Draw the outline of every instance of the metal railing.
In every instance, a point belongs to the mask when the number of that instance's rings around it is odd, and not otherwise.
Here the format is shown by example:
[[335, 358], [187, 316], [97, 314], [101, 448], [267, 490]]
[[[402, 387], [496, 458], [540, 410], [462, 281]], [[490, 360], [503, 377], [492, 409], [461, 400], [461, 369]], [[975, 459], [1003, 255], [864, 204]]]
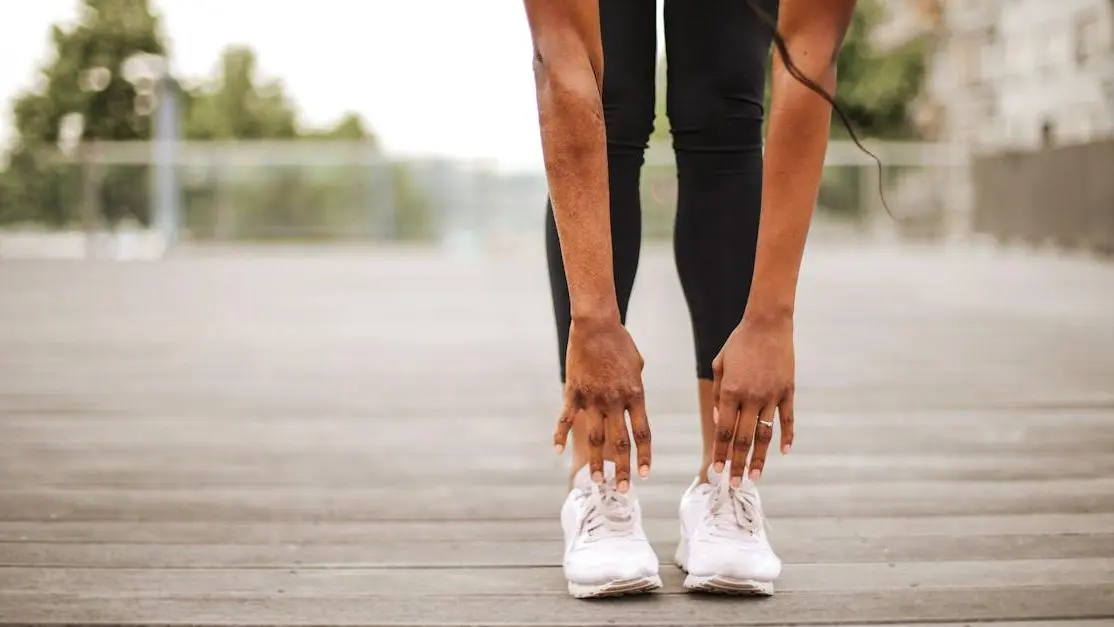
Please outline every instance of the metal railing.
[[[25, 194], [23, 215], [47, 215], [56, 226], [77, 225], [88, 233], [110, 230], [125, 221], [158, 226], [168, 200], [159, 190], [171, 179], [174, 187], [170, 240], [209, 241], [288, 239], [442, 242], [469, 246], [503, 238], [536, 237], [542, 226], [546, 181], [541, 169], [506, 173], [490, 163], [441, 159], [398, 159], [382, 153], [371, 143], [338, 141], [253, 141], [249, 142], [182, 142], [156, 152], [151, 142], [87, 143], [69, 155], [46, 155], [19, 170], [29, 191], [50, 187], [50, 194]], [[882, 229], [912, 236], [934, 237], [963, 227], [970, 214], [967, 155], [959, 147], [933, 144], [870, 144], [886, 167], [880, 179], [875, 163], [849, 142], [832, 141], [819, 202], [821, 212], [863, 231]], [[672, 152], [667, 145], [654, 145], [648, 153], [643, 176], [644, 228], [647, 238], [667, 238], [671, 235], [677, 188]], [[883, 217], [878, 191], [880, 180], [892, 210], [903, 219], [896, 224]]]

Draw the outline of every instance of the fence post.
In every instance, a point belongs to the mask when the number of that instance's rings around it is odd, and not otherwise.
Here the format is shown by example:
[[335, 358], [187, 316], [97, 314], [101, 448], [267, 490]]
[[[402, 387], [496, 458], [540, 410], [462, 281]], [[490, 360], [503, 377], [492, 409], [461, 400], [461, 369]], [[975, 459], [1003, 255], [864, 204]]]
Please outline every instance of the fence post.
[[168, 75], [160, 76], [155, 116], [153, 149], [154, 155], [154, 173], [153, 216], [157, 229], [162, 235], [168, 248], [176, 244], [178, 240], [180, 220], [180, 203], [176, 168], [177, 164], [176, 150], [179, 139], [179, 113], [177, 84]]
[[101, 211], [99, 194], [102, 165], [98, 157], [99, 150], [96, 144], [79, 140], [77, 147], [77, 153], [81, 174], [81, 193], [79, 211], [83, 230], [85, 237], [85, 253], [87, 257], [95, 256], [96, 237], [101, 229]]

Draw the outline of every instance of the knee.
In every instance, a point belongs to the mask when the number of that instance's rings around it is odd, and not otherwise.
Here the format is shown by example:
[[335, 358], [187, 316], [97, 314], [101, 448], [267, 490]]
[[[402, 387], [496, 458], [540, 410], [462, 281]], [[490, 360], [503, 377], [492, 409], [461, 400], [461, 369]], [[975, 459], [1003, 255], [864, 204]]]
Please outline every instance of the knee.
[[640, 77], [625, 77], [605, 74], [603, 96], [603, 106], [608, 144], [611, 151], [622, 150], [641, 152], [645, 150], [653, 130], [655, 97], [652, 79], [648, 82], [637, 79]]
[[756, 88], [754, 79], [740, 78], [690, 89], [671, 90], [668, 101], [668, 115], [675, 148], [679, 151], [704, 152], [723, 152], [760, 150], [762, 143], [764, 80]]

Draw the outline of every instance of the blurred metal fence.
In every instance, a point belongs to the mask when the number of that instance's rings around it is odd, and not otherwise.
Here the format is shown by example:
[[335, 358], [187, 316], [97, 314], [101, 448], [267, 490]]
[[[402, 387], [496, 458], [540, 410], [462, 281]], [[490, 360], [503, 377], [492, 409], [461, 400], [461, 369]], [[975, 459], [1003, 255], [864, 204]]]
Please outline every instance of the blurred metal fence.
[[[547, 184], [542, 169], [511, 172], [501, 170], [491, 163], [440, 159], [398, 159], [383, 154], [368, 142], [254, 141], [250, 142], [185, 142], [159, 154], [168, 161], [178, 193], [173, 203], [181, 238], [189, 241], [296, 240], [424, 241], [476, 247], [507, 239], [539, 239]], [[874, 162], [848, 142], [831, 142], [819, 203], [822, 214], [860, 231], [883, 229], [914, 237], [937, 237], [962, 226], [970, 213], [967, 153], [951, 145], [878, 143], [870, 146], [886, 165], [881, 180]], [[57, 227], [78, 226], [88, 234], [113, 229], [122, 222], [153, 224], [166, 195], [155, 195], [158, 165], [151, 142], [88, 143], [69, 155], [50, 155], [11, 165], [19, 174], [20, 193], [7, 194], [1, 214], [45, 217]], [[669, 238], [672, 232], [677, 187], [672, 152], [665, 144], [650, 149], [643, 175], [644, 231], [648, 238]], [[889, 204], [902, 221], [895, 223], [883, 216], [879, 196], [880, 179]]]
[[1038, 245], [1050, 241], [1063, 248], [1082, 248], [1110, 254], [1114, 252], [1114, 138], [1092, 143], [1051, 148], [1042, 151], [981, 156], [974, 159], [972, 171], [975, 188], [975, 209], [972, 226], [975, 232], [992, 236], [1003, 242], [1019, 241]]

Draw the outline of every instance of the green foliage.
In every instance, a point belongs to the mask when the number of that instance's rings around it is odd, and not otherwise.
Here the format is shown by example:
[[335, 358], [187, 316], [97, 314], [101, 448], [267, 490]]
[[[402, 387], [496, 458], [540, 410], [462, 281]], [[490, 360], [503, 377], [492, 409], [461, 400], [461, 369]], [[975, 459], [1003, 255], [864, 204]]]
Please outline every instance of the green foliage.
[[[76, 26], [51, 28], [49, 39], [54, 54], [41, 69], [37, 87], [17, 96], [12, 105], [17, 140], [9, 148], [9, 163], [0, 174], [0, 224], [36, 223], [61, 229], [78, 221], [80, 207], [92, 204], [96, 214], [109, 228], [130, 216], [148, 224], [151, 171], [147, 164], [113, 164], [102, 167], [84, 166], [59, 151], [60, 130], [69, 115], [78, 113], [83, 121], [82, 141], [149, 141], [152, 131], [152, 105], [125, 76], [126, 61], [139, 53], [165, 56], [167, 48], [148, 0], [81, 0]], [[277, 165], [268, 163], [244, 163], [232, 153], [233, 159], [180, 167], [184, 222], [192, 237], [366, 236], [375, 229], [373, 217], [396, 211], [395, 224], [400, 236], [421, 239], [432, 234], [425, 198], [402, 164]], [[297, 110], [281, 81], [260, 79], [255, 51], [235, 45], [222, 53], [216, 74], [179, 91], [182, 137], [193, 141], [281, 140], [347, 141], [375, 152], [377, 141], [359, 116], [350, 112], [326, 128], [299, 128]], [[391, 186], [389, 195], [368, 187], [372, 184]], [[373, 206], [385, 198], [391, 206]]]
[[[909, 139], [915, 134], [908, 118], [908, 106], [920, 92], [925, 75], [924, 41], [913, 40], [896, 49], [883, 52], [875, 50], [869, 39], [870, 30], [885, 16], [881, 0], [864, 0], [859, 2], [838, 61], [837, 101], [853, 124], [858, 136], [885, 139]], [[669, 125], [665, 115], [666, 73], [666, 58], [659, 62], [657, 74], [657, 118], [653, 140], [669, 140]], [[846, 131], [837, 118], [833, 115], [833, 136], [847, 137]], [[769, 106], [769, 89], [767, 88], [766, 106]]]
[[[860, 2], [838, 62], [838, 74], [837, 101], [850, 120], [859, 136], [883, 139], [909, 139], [915, 134], [909, 119], [909, 106], [919, 94], [925, 77], [925, 52], [923, 40], [913, 40], [896, 49], [880, 53], [874, 49], [868, 37], [872, 28], [883, 16], [884, 10], [878, 0]], [[846, 137], [847, 133], [841, 123], [833, 118], [833, 131], [837, 136]]]
[[[894, 50], [876, 51], [869, 38], [871, 31], [885, 15], [882, 0], [861, 0], [853, 18], [838, 61], [836, 100], [848, 118], [860, 139], [871, 138], [890, 140], [912, 139], [916, 134], [909, 118], [909, 106], [919, 94], [925, 77], [925, 41], [912, 40]], [[838, 213], [855, 213], [860, 206], [861, 177], [858, 168], [830, 168], [825, 171], [819, 198], [821, 206]], [[652, 142], [669, 142], [670, 136], [665, 104], [667, 59], [663, 58], [657, 67], [657, 85], [656, 120]], [[661, 231], [672, 211], [644, 190], [644, 213], [649, 232]], [[843, 139], [850, 136], [837, 115], [832, 115], [832, 137]], [[642, 178], [653, 177], [657, 188], [662, 188], [663, 172], [647, 167]], [[768, 77], [765, 106], [769, 109], [769, 79]]]
[[[79, 22], [71, 29], [52, 27], [49, 38], [54, 50], [53, 60], [40, 69], [40, 88], [18, 95], [12, 105], [16, 142], [11, 148], [9, 166], [0, 178], [0, 222], [39, 221], [52, 226], [63, 226], [75, 218], [81, 176], [72, 165], [60, 163], [56, 151], [63, 119], [69, 114], [81, 114], [83, 140], [136, 140], [150, 137], [150, 117], [136, 107], [136, 88], [122, 76], [121, 67], [126, 59], [136, 53], [162, 54], [165, 49], [159, 30], [158, 17], [152, 13], [147, 0], [81, 0]], [[146, 188], [126, 189], [119, 180], [106, 180], [101, 187], [101, 203], [146, 219]], [[111, 223], [121, 216], [112, 209], [105, 216]]]
[[257, 61], [255, 53], [251, 49], [237, 46], [227, 49], [221, 57], [219, 75], [200, 86], [185, 92], [185, 112], [184, 134], [187, 139], [205, 140], [254, 139], [292, 139], [298, 137], [296, 112], [285, 92], [284, 84], [277, 80], [259, 84], [257, 77]]

